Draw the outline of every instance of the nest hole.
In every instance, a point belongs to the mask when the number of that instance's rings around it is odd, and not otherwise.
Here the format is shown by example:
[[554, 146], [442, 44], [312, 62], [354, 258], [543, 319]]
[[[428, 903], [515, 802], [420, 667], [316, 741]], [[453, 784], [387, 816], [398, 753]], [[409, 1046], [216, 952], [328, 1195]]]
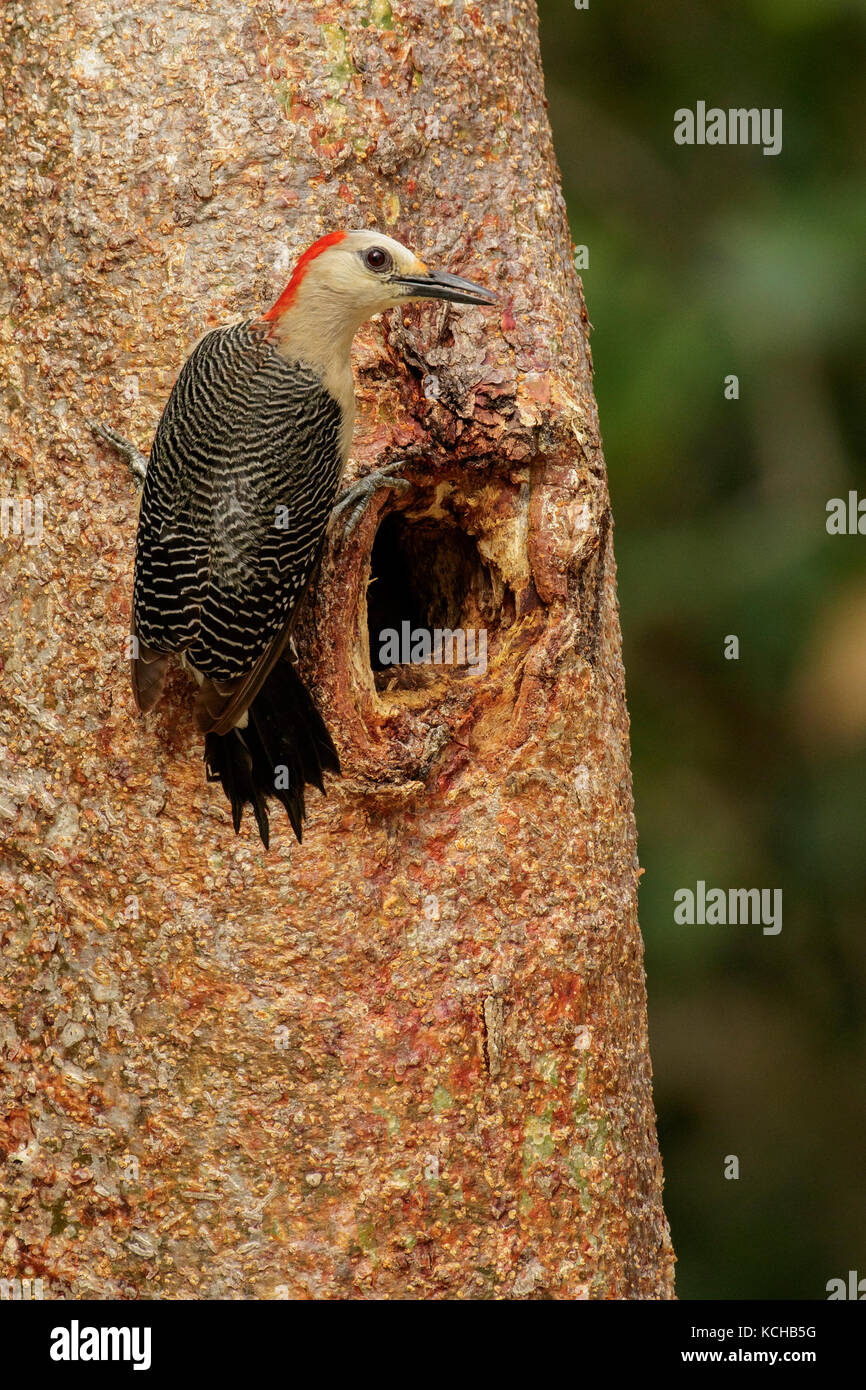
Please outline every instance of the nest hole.
[[370, 661], [377, 689], [418, 688], [445, 672], [457, 675], [486, 666], [487, 647], [492, 628], [499, 625], [505, 590], [481, 559], [475, 540], [446, 518], [412, 518], [397, 510], [383, 517], [373, 544], [367, 600]]

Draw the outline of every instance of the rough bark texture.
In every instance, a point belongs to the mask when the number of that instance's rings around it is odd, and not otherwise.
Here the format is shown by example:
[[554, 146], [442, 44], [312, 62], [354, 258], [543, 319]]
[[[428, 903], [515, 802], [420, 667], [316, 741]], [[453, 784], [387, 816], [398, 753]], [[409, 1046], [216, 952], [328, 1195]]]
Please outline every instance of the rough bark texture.
[[[1, 1276], [42, 1276], [49, 1297], [671, 1297], [672, 1267], [652, 1109], [625, 702], [607, 496], [582, 301], [549, 134], [532, 0], [187, 1], [9, 0], [3, 13], [6, 171], [0, 183], [9, 273], [0, 309], [0, 362], [5, 400], [3, 497], [43, 499], [44, 539], [5, 535], [2, 552], [2, 1048], [6, 1077], [0, 1138], [7, 1173]], [[272, 303], [299, 249], [334, 225], [380, 225], [436, 266], [479, 279], [502, 294], [502, 311], [420, 306], [366, 327], [355, 346], [360, 412], [351, 472], [401, 458], [413, 490], [379, 495], [350, 540], [334, 539], [298, 645], [343, 759], [345, 778], [312, 795], [302, 849], [283, 823], [266, 853], [248, 823], [236, 840], [219, 789], [206, 785], [187, 676], [177, 673], [160, 712], [143, 722], [133, 711], [124, 661], [137, 496], [121, 461], [88, 433], [88, 416], [109, 421], [146, 447], [182, 358], [205, 328]], [[375, 628], [404, 617], [488, 630], [488, 670], [439, 666], [373, 674], [366, 621], [373, 540], [385, 515], [369, 590]]]

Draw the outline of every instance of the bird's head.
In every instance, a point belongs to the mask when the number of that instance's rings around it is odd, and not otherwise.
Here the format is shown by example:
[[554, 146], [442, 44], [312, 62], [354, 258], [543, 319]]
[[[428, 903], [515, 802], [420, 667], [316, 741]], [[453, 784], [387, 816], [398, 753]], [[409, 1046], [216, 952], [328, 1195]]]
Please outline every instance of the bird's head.
[[474, 305], [492, 305], [497, 301], [489, 291], [460, 277], [431, 270], [411, 251], [390, 237], [374, 231], [336, 231], [318, 240], [300, 257], [287, 288], [264, 318], [277, 325], [291, 317], [297, 321], [303, 316], [343, 324], [352, 333], [369, 317], [408, 301], [434, 299]]

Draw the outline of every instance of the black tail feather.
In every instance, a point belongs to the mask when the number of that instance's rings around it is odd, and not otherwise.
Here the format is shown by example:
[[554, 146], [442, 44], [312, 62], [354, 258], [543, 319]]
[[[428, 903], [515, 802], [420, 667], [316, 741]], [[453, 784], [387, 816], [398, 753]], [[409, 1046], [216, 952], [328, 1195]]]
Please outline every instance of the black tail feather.
[[276, 664], [249, 709], [247, 726], [222, 735], [207, 733], [205, 740], [205, 758], [208, 781], [220, 781], [232, 808], [233, 829], [238, 833], [244, 807], [251, 804], [262, 843], [269, 846], [269, 826], [266, 798], [276, 797], [284, 806], [298, 842], [302, 842], [302, 826], [305, 815], [304, 786], [310, 784], [324, 793], [324, 772], [341, 773], [338, 755], [320, 714], [291, 662], [285, 657]]

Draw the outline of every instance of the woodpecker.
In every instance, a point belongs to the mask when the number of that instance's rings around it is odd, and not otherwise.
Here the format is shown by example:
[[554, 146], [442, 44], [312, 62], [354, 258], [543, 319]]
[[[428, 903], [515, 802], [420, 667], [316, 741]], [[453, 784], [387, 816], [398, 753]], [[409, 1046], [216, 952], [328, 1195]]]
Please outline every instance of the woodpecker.
[[[351, 446], [355, 409], [350, 350], [355, 331], [371, 316], [408, 301], [436, 299], [479, 306], [496, 303], [489, 291], [457, 276], [432, 271], [406, 247], [376, 231], [336, 231], [319, 239], [302, 254], [283, 293], [263, 316], [211, 331], [202, 338], [181, 369], [161, 417], [145, 469], [134, 567], [131, 678], [137, 708], [146, 713], [160, 700], [171, 658], [177, 655], [199, 681], [194, 713], [204, 737], [207, 780], [220, 782], [231, 806], [236, 834], [246, 805], [251, 805], [262, 843], [269, 845], [268, 797], [282, 801], [297, 840], [301, 842], [307, 784], [324, 791], [324, 772], [340, 773], [339, 757], [323, 720], [292, 661], [292, 630], [302, 596], [313, 580]], [[125, 443], [110, 430], [100, 430], [120, 448]]]

